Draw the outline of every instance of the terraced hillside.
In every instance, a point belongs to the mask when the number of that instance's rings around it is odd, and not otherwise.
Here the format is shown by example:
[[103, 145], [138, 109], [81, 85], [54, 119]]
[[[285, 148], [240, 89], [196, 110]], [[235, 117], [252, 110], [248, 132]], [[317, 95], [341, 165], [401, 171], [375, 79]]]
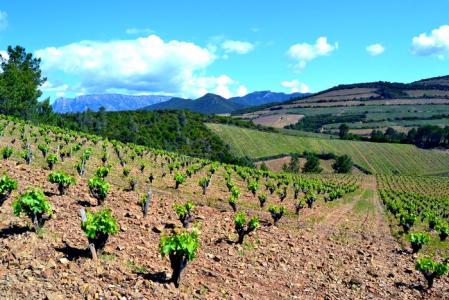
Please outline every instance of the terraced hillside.
[[[355, 175], [298, 175], [268, 172], [199, 159], [52, 127], [35, 127], [17, 120], [1, 118], [0, 123], [1, 170], [5, 174], [0, 179], [0, 269], [0, 294], [6, 299], [150, 299], [198, 298], [211, 299], [236, 298], [251, 299], [258, 298], [281, 299], [303, 298], [380, 299], [444, 298], [449, 292], [449, 280], [447, 276], [437, 279], [432, 289], [426, 290], [426, 284], [421, 274], [415, 270], [416, 256], [408, 254], [408, 244], [402, 248], [391, 235], [377, 192], [377, 182], [375, 176]], [[172, 259], [179, 253], [191, 253], [178, 288], [170, 280], [176, 262], [161, 256], [166, 250]], [[175, 237], [186, 233], [193, 239], [179, 239], [178, 252], [167, 246], [167, 236]], [[105, 246], [95, 242], [98, 235], [86, 236], [99, 229], [98, 224], [108, 233]], [[72, 177], [62, 189], [52, 182], [62, 171]], [[92, 223], [92, 213], [98, 213], [109, 208], [110, 216]], [[84, 222], [78, 213], [83, 208], [87, 210], [88, 216]], [[90, 252], [88, 243], [101, 246]], [[41, 214], [39, 203], [44, 203], [45, 214]], [[95, 188], [93, 182], [102, 182], [102, 188]], [[433, 259], [440, 260], [444, 253], [440, 252]], [[238, 244], [240, 233], [245, 238]]]
[[[310, 117], [327, 118], [331, 116], [337, 117], [336, 120], [330, 120], [319, 126], [310, 130], [336, 134], [339, 124], [344, 121], [350, 128], [352, 133], [366, 136], [370, 134], [373, 129], [384, 130], [391, 126], [400, 131], [406, 132], [413, 128], [427, 124], [441, 126], [447, 126], [449, 113], [449, 76], [444, 76], [419, 81], [407, 84], [401, 83], [379, 82], [364, 83], [341, 85], [322, 91], [308, 97], [270, 106], [246, 110], [235, 116], [239, 118], [249, 119], [254, 122], [274, 127], [279, 126], [277, 120], [280, 118], [289, 119], [288, 115], [304, 122]], [[345, 122], [344, 118], [351, 116], [355, 118], [351, 121]], [[343, 119], [340, 123], [337, 118]]]
[[305, 151], [310, 151], [319, 153], [326, 152], [331, 152], [337, 154], [346, 154], [350, 155], [355, 163], [374, 173], [392, 174], [396, 173], [410, 175], [428, 175], [445, 173], [449, 171], [449, 155], [443, 152], [434, 150], [423, 150], [411, 145], [361, 142], [314, 138], [295, 136], [285, 134], [265, 132], [225, 125], [217, 124], [208, 124], [208, 127], [218, 134], [222, 139], [228, 142], [236, 155], [243, 156], [247, 155], [251, 158], [256, 159], [282, 154], [295, 153], [301, 153]]

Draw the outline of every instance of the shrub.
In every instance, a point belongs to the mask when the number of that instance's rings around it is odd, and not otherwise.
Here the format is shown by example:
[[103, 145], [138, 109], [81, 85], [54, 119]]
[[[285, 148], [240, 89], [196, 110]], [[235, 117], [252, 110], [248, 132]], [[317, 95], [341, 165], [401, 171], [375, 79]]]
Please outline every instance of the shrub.
[[406, 213], [402, 213], [400, 216], [400, 220], [399, 224], [402, 226], [405, 233], [408, 233], [415, 222], [417, 218], [416, 217], [415, 215]]
[[253, 196], [255, 197], [257, 191], [259, 186], [257, 182], [258, 181], [250, 181], [248, 184], [248, 190], [252, 192]]
[[240, 196], [240, 190], [235, 186], [234, 185], [231, 189], [231, 193], [232, 197], [236, 198], [237, 200]]
[[308, 173], [319, 173], [323, 170], [322, 169], [320, 166], [320, 162], [318, 157], [314, 154], [308, 154], [307, 156], [307, 160], [303, 168], [303, 172]]
[[260, 204], [260, 206], [262, 209], [265, 205], [267, 200], [267, 195], [263, 193], [262, 193], [258, 195], [258, 199]]
[[305, 206], [305, 202], [304, 199], [299, 199], [295, 204], [295, 211], [296, 215], [299, 215], [301, 208], [302, 210]]
[[130, 169], [129, 168], [125, 166], [124, 168], [123, 166], [123, 174], [126, 178], [130, 173]]
[[276, 226], [277, 226], [279, 220], [281, 219], [285, 212], [285, 207], [283, 206], [270, 205], [268, 209], [273, 219], [273, 225]]
[[285, 188], [279, 189], [278, 188], [277, 193], [279, 198], [281, 202], [283, 202], [287, 196], [287, 187], [283, 187]]
[[52, 213], [52, 209], [50, 204], [46, 198], [42, 190], [38, 188], [36, 188], [27, 191], [19, 196], [12, 204], [13, 210], [14, 215], [18, 216], [22, 213], [29, 217], [32, 221], [34, 228], [36, 231], [43, 227], [44, 223], [50, 217]]
[[137, 184], [137, 179], [133, 177], [129, 179], [129, 188], [131, 191], [135, 191]]
[[350, 156], [346, 155], [342, 155], [337, 157], [335, 162], [332, 164], [332, 168], [334, 169], [336, 173], [350, 173], [352, 169], [353, 165], [353, 162]]
[[175, 232], [168, 236], [163, 234], [160, 241], [159, 250], [162, 256], [168, 256], [170, 261], [171, 267], [173, 272], [170, 281], [174, 283], [176, 287], [179, 287], [181, 276], [184, 270], [187, 265], [188, 261], [192, 261], [196, 256], [196, 252], [200, 245], [197, 231], [195, 230], [190, 232], [186, 231], [178, 233]]
[[46, 158], [49, 151], [49, 146], [46, 144], [40, 144], [39, 143], [38, 148], [41, 152], [44, 158]]
[[175, 184], [175, 189], [178, 189], [180, 184], [184, 183], [185, 181], [185, 176], [181, 173], [177, 172], [174, 176]]
[[441, 241], [445, 241], [446, 239], [449, 235], [449, 224], [448, 224], [445, 222], [440, 222], [436, 227], [436, 229], [439, 235], [439, 237]]
[[63, 172], [51, 172], [48, 177], [49, 182], [53, 183], [58, 185], [58, 190], [60, 194], [61, 195], [65, 194], [66, 191], [69, 186], [74, 184], [76, 183], [74, 178], [68, 175]]
[[308, 206], [310, 209], [314, 206], [313, 205], [317, 198], [316, 194], [311, 190], [310, 190], [306, 193], [305, 198], [306, 202]]
[[202, 192], [204, 196], [206, 193], [206, 191], [210, 183], [210, 177], [204, 176], [206, 177], [202, 177], [199, 181], [199, 185], [202, 189]]
[[449, 269], [449, 265], [445, 262], [436, 262], [430, 258], [426, 257], [425, 257], [418, 259], [415, 266], [418, 271], [422, 273], [428, 284], [428, 289], [432, 289], [433, 285], [435, 279], [447, 274]]
[[58, 160], [58, 157], [54, 154], [53, 153], [49, 154], [46, 158], [46, 161], [49, 169], [52, 170], [54, 166]]
[[96, 177], [92, 177], [94, 178], [89, 179], [88, 185], [90, 193], [93, 197], [97, 199], [99, 205], [101, 205], [106, 198], [109, 191], [110, 185], [106, 182], [100, 178]]
[[425, 244], [429, 242], [430, 239], [428, 235], [427, 234], [418, 232], [419, 233], [411, 233], [409, 237], [409, 241], [410, 240], [413, 253], [416, 253], [420, 251]]
[[192, 213], [195, 206], [191, 202], [187, 202], [183, 204], [174, 204], [174, 209], [178, 217], [184, 228], [188, 227], [193, 218]]
[[111, 210], [105, 209], [97, 212], [93, 212], [87, 211], [85, 216], [87, 217], [86, 221], [81, 223], [81, 227], [88, 239], [90, 244], [94, 244], [96, 250], [99, 255], [102, 252], [105, 246], [110, 235], [113, 235], [117, 233], [119, 228], [117, 222], [113, 216]]
[[0, 207], [4, 203], [11, 193], [12, 191], [17, 189], [17, 181], [11, 178], [5, 174], [0, 179]]
[[237, 210], [237, 198], [231, 195], [229, 198], [228, 202], [231, 207], [235, 213]]
[[2, 149], [2, 155], [3, 159], [7, 159], [12, 156], [13, 151], [12, 147], [7, 146]]
[[26, 149], [22, 151], [21, 156], [25, 161], [28, 165], [31, 163], [32, 159], [32, 153], [31, 149]]
[[98, 177], [103, 179], [107, 177], [111, 170], [111, 166], [101, 166], [95, 171], [95, 175]]
[[249, 234], [253, 231], [259, 227], [259, 220], [257, 216], [252, 217], [248, 223], [247, 224], [246, 217], [246, 216], [244, 212], [238, 212], [235, 217], [234, 221], [235, 229], [238, 235], [238, 238], [237, 242], [238, 244], [242, 244], [245, 236]]

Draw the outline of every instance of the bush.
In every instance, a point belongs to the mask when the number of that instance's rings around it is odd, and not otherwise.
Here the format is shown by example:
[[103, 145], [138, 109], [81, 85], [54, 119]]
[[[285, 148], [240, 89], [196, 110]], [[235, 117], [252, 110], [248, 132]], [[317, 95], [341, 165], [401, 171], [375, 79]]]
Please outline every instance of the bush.
[[185, 177], [181, 172], [180, 174], [179, 172], [174, 175], [175, 185], [175, 189], [178, 189], [180, 184], [184, 183], [185, 181]]
[[12, 156], [13, 151], [12, 147], [7, 146], [2, 149], [2, 153], [3, 159], [7, 159]]
[[440, 222], [436, 227], [436, 229], [439, 235], [439, 237], [441, 241], [445, 241], [446, 239], [449, 235], [449, 224], [448, 224], [444, 222]]
[[234, 221], [235, 229], [238, 235], [238, 238], [237, 242], [238, 244], [242, 244], [245, 236], [249, 234], [253, 231], [259, 227], [259, 220], [257, 216], [252, 217], [248, 223], [247, 224], [246, 217], [246, 216], [244, 212], [238, 212], [235, 217]]
[[123, 166], [123, 174], [126, 178], [130, 173], [130, 169], [129, 168], [125, 166], [124, 168]]
[[52, 170], [54, 166], [58, 160], [58, 157], [54, 154], [53, 153], [49, 154], [46, 158], [46, 161], [49, 169]]
[[111, 166], [101, 166], [95, 171], [95, 175], [98, 177], [103, 179], [107, 177], [111, 170]]
[[38, 148], [41, 152], [44, 158], [46, 158], [49, 151], [49, 146], [46, 144], [40, 144], [39, 143]]
[[350, 173], [352, 169], [353, 165], [353, 162], [350, 156], [346, 155], [342, 155], [344, 156], [339, 156], [337, 157], [335, 162], [332, 164], [332, 168], [334, 169], [336, 173]]
[[4, 203], [11, 193], [12, 191], [17, 189], [17, 181], [11, 178], [5, 174], [0, 179], [0, 207]]
[[436, 262], [431, 259], [431, 258], [424, 257], [419, 259], [418, 259], [415, 266], [418, 271], [422, 273], [426, 280], [428, 284], [428, 289], [432, 289], [433, 285], [435, 279], [447, 274], [449, 269], [449, 265], [445, 262]]
[[231, 195], [229, 198], [228, 202], [231, 207], [235, 213], [237, 210], [237, 198]]
[[410, 240], [413, 253], [416, 253], [420, 251], [424, 245], [428, 243], [430, 239], [428, 235], [427, 234], [418, 232], [419, 233], [411, 233], [409, 237], [409, 241]]
[[68, 175], [63, 172], [53, 172], [49, 174], [48, 178], [49, 182], [53, 183], [58, 185], [58, 190], [60, 194], [61, 195], [65, 194], [66, 191], [69, 186], [75, 184], [76, 182], [74, 178]]
[[195, 206], [191, 202], [187, 202], [183, 204], [174, 204], [174, 208], [175, 212], [176, 213], [184, 228], [188, 227], [193, 218], [192, 213]]
[[305, 206], [305, 202], [304, 199], [299, 199], [295, 204], [295, 211], [296, 215], [299, 215], [301, 208], [302, 210]]
[[268, 209], [273, 219], [273, 225], [276, 226], [277, 226], [279, 220], [281, 219], [285, 212], [285, 207], [283, 206], [270, 205]]
[[259, 187], [258, 183], [256, 182], [258, 181], [250, 181], [248, 184], [248, 190], [252, 192], [253, 196], [255, 197], [257, 191]]
[[199, 185], [202, 189], [202, 192], [204, 196], [206, 193], [206, 191], [210, 183], [210, 177], [204, 176], [206, 177], [202, 177], [199, 181]]
[[119, 228], [117, 222], [113, 216], [111, 210], [105, 209], [97, 212], [93, 212], [87, 211], [85, 216], [87, 217], [86, 221], [81, 223], [81, 227], [88, 239], [90, 244], [94, 244], [96, 250], [98, 254], [101, 254], [105, 246], [110, 235], [113, 235], [117, 233]]
[[181, 276], [184, 270], [187, 265], [188, 261], [192, 261], [196, 256], [196, 252], [200, 245], [197, 231], [195, 230], [190, 232], [186, 231], [178, 233], [174, 232], [169, 236], [163, 235], [160, 241], [159, 250], [162, 256], [168, 256], [170, 261], [171, 267], [173, 272], [170, 281], [174, 283], [176, 287], [179, 287]]
[[312, 209], [313, 207], [314, 202], [317, 200], [317, 197], [315, 193], [311, 190], [310, 190], [306, 193], [305, 198], [305, 200], [308, 206], [308, 208]]
[[314, 154], [309, 153], [308, 155], [307, 153], [307, 160], [303, 168], [303, 172], [308, 173], [321, 173], [322, 169], [321, 167], [320, 169], [320, 162], [318, 157]]
[[90, 193], [93, 197], [97, 199], [99, 205], [101, 205], [106, 198], [109, 191], [110, 185], [106, 182], [100, 178], [96, 177], [92, 177], [94, 178], [89, 179], [88, 185]]
[[262, 193], [258, 195], [258, 201], [259, 199], [260, 207], [262, 208], [264, 207], [267, 200], [267, 195], [263, 193]]
[[402, 213], [400, 216], [400, 220], [399, 224], [402, 226], [405, 233], [408, 233], [414, 224], [417, 218], [415, 215], [406, 213]]
[[50, 204], [46, 198], [42, 190], [38, 188], [36, 188], [27, 191], [19, 196], [12, 204], [13, 210], [14, 215], [18, 216], [22, 213], [29, 217], [32, 221], [34, 227], [36, 231], [43, 227], [44, 223], [50, 217], [52, 213], [52, 209]]

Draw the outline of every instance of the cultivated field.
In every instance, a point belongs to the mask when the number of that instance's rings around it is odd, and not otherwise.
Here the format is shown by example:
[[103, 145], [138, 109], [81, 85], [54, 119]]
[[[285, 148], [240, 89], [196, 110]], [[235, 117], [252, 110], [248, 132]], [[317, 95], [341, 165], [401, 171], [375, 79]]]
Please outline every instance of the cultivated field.
[[346, 154], [350, 155], [356, 164], [374, 173], [394, 174], [394, 173], [410, 175], [427, 175], [444, 173], [449, 171], [449, 154], [434, 150], [423, 150], [411, 145], [376, 143], [313, 138], [294, 136], [284, 134], [264, 132], [225, 125], [215, 124], [207, 124], [210, 128], [231, 145], [232, 150], [238, 155], [242, 156], [246, 155], [255, 159], [281, 154], [298, 153], [305, 151], [310, 151], [319, 153], [326, 152], [331, 152], [337, 154]]

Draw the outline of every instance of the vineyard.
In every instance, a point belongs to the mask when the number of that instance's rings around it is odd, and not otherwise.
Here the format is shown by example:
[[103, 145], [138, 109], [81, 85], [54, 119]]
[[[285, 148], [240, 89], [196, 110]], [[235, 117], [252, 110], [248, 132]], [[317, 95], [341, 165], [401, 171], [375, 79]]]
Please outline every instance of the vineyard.
[[[15, 119], [2, 117], [0, 143], [2, 176], [0, 180], [0, 248], [0, 290], [4, 298], [72, 299], [173, 298], [268, 298], [275, 299], [313, 297], [336, 298], [376, 298], [419, 297], [423, 292], [440, 299], [449, 291], [449, 279], [431, 272], [429, 265], [440, 263], [426, 258], [401, 254], [389, 232], [377, 194], [376, 180], [373, 176], [329, 174], [325, 175], [296, 175], [236, 166], [120, 142], [49, 126], [37, 127]], [[429, 221], [432, 213], [438, 221], [434, 229], [441, 231], [448, 217], [447, 200], [442, 194], [433, 194], [424, 201], [419, 192], [429, 192], [412, 180], [391, 176], [379, 176], [380, 194], [387, 210], [401, 218], [404, 212], [424, 218], [424, 223]], [[427, 291], [408, 287], [423, 280], [422, 274], [435, 274], [435, 287]], [[426, 255], [433, 249], [436, 258], [445, 258], [446, 242], [443, 238], [438, 245], [423, 249]], [[405, 193], [409, 184], [417, 188], [412, 199]], [[428, 179], [441, 187], [445, 186], [444, 181]], [[443, 262], [436, 266], [440, 272], [448, 265]], [[436, 233], [432, 233], [431, 242], [435, 240]]]
[[449, 172], [449, 155], [440, 151], [419, 149], [414, 146], [402, 144], [394, 144], [350, 141], [294, 136], [286, 134], [266, 132], [219, 124], [208, 124], [209, 128], [216, 132], [220, 137], [231, 145], [231, 150], [236, 154], [240, 156], [247, 156], [254, 159], [258, 159], [281, 154], [300, 153], [307, 151], [319, 153], [326, 153], [330, 152], [338, 155], [347, 154], [351, 156], [354, 163], [375, 174], [428, 175], [437, 175]]

